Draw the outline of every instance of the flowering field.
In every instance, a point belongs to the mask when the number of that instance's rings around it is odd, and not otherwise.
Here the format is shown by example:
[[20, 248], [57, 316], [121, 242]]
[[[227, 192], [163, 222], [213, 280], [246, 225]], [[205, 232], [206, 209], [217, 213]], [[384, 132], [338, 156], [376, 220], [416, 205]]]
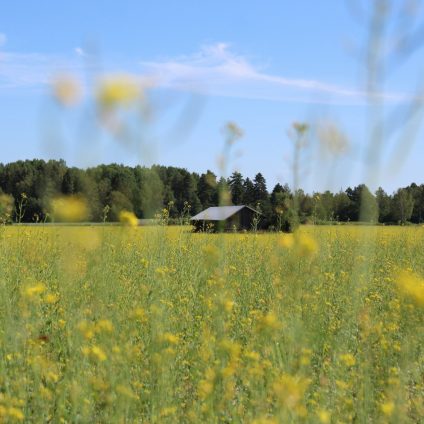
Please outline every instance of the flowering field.
[[226, 422], [277, 423], [422, 422], [424, 415], [424, 228], [376, 227], [303, 227], [295, 236], [276, 234], [194, 234], [178, 227], [14, 227], [0, 227], [0, 421], [50, 422]]

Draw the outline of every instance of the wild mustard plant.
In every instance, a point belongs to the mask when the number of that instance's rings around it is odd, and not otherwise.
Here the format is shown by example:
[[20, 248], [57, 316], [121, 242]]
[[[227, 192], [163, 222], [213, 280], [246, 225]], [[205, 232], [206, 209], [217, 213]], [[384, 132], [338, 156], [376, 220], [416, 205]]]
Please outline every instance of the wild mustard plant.
[[[0, 343], [0, 381], [5, 388], [0, 397], [0, 414], [3, 421], [102, 421], [213, 422], [220, 420], [243, 422], [351, 422], [356, 419], [401, 422], [419, 422], [422, 416], [424, 387], [422, 383], [423, 314], [418, 289], [424, 270], [424, 232], [417, 228], [303, 227], [296, 234], [194, 234], [184, 227], [19, 227], [4, 227], [0, 235], [1, 258], [0, 297], [1, 324]], [[373, 231], [379, 248], [365, 259], [357, 247], [363, 241], [362, 231]], [[352, 271], [366, 260], [373, 266], [373, 277], [359, 274], [360, 285], [352, 285]], [[399, 269], [409, 270], [405, 277], [399, 277]]]

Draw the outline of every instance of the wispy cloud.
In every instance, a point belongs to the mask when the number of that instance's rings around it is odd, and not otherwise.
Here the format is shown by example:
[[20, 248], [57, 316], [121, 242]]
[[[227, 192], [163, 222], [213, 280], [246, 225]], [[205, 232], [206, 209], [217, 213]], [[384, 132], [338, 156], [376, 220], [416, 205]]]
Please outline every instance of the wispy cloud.
[[[290, 78], [265, 72], [259, 67], [253, 64], [243, 56], [233, 52], [228, 44], [223, 43], [204, 46], [198, 53], [187, 56], [181, 56], [174, 59], [154, 61], [145, 61], [141, 63], [143, 70], [155, 76], [160, 85], [174, 89], [192, 91], [219, 96], [225, 96], [282, 101], [293, 101], [311, 103], [362, 104], [366, 99], [366, 92], [352, 88], [335, 85], [317, 80]], [[403, 93], [379, 93], [375, 95], [390, 101], [403, 101], [411, 97]]]
[[7, 36], [3, 33], [0, 32], [0, 47], [6, 44], [7, 40]]
[[0, 52], [0, 89], [39, 88], [51, 83], [53, 75], [61, 73], [70, 73], [79, 74], [81, 70], [81, 66], [74, 59], [58, 55], [51, 55], [35, 53], [26, 53], [4, 52]]
[[82, 58], [85, 58], [91, 56], [81, 47], [76, 47], [74, 50], [74, 51], [77, 55], [78, 56]]
[[[199, 52], [189, 55], [163, 60], [144, 61], [138, 64], [141, 68], [137, 76], [142, 81], [147, 77], [149, 81], [154, 80], [158, 87], [168, 89], [199, 93], [214, 96], [223, 96], [241, 98], [312, 103], [349, 104], [363, 104], [367, 99], [364, 91], [312, 79], [291, 78], [266, 72], [263, 68], [254, 64], [244, 56], [235, 53], [226, 42], [202, 46]], [[87, 64], [82, 59], [88, 57], [86, 51], [80, 47], [77, 47], [67, 55], [59, 55], [0, 51], [0, 89], [38, 88], [50, 84], [53, 76], [62, 73], [71, 74], [82, 80]], [[387, 101], [396, 102], [411, 100], [414, 96], [403, 93], [386, 93], [375, 94]], [[119, 71], [136, 75], [136, 62], [119, 65]], [[108, 66], [101, 67], [106, 74], [116, 72], [116, 67]]]

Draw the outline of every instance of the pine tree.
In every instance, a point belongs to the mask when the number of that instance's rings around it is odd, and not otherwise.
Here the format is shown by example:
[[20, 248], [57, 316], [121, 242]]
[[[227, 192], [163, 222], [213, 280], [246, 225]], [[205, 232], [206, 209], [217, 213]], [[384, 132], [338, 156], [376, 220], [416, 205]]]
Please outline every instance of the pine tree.
[[270, 201], [269, 196], [266, 185], [266, 181], [262, 174], [258, 173], [255, 177], [253, 181], [254, 205], [262, 214], [262, 226], [264, 227], [268, 226], [271, 221], [272, 217], [272, 210]]
[[232, 203], [235, 205], [240, 205], [243, 203], [244, 193], [244, 180], [242, 174], [236, 171], [235, 170], [231, 176], [230, 175], [229, 182], [229, 187], [231, 195]]
[[247, 177], [244, 182], [243, 187], [243, 193], [244, 191], [243, 197], [243, 201], [242, 199], [243, 204], [251, 206], [255, 206], [255, 196], [254, 185], [252, 181]]

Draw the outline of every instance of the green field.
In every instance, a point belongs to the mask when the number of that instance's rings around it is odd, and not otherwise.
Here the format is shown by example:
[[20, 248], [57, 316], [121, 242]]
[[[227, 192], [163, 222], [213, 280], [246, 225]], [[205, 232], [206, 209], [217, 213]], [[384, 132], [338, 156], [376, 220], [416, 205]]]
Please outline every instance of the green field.
[[424, 420], [424, 227], [302, 227], [297, 235], [267, 234], [192, 234], [183, 227], [11, 227], [0, 227], [0, 421], [79, 423], [120, 422], [352, 423], [418, 423]]

